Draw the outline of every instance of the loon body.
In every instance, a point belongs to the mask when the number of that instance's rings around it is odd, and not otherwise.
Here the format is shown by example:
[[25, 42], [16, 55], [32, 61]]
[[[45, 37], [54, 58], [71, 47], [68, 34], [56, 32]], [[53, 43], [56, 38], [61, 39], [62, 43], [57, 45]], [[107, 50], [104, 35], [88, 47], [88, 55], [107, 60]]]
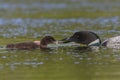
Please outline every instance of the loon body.
[[102, 46], [105, 46], [109, 48], [120, 49], [120, 36], [115, 36], [117, 37], [114, 37], [107, 39], [106, 40], [102, 42]]

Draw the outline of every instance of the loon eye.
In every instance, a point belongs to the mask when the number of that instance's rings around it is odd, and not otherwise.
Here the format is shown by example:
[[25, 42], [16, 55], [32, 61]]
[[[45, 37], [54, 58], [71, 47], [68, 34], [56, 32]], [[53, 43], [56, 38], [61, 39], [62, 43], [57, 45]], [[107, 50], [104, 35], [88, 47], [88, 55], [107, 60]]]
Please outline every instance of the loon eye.
[[78, 40], [79, 36], [80, 35], [76, 35], [74, 36], [73, 37], [73, 38], [77, 38]]

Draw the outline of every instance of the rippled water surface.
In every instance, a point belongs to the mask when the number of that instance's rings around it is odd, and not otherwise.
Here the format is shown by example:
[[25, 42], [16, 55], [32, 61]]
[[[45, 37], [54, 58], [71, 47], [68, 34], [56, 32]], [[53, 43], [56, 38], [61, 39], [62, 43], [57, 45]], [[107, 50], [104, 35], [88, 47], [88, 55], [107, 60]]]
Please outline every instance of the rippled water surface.
[[[77, 31], [84, 30], [89, 30], [94, 32], [98, 34], [102, 41], [110, 37], [120, 35], [120, 10], [119, 12], [120, 6], [120, 0], [100, 0], [102, 1], [96, 0], [49, 0], [22, 0], [1, 0], [0, 3], [0, 42], [1, 46], [10, 43], [14, 43], [28, 41], [40, 40], [43, 36], [48, 35], [52, 35], [55, 39], [60, 40], [64, 38], [68, 37]], [[120, 80], [120, 50], [116, 50], [108, 49], [103, 47], [96, 51], [94, 50], [87, 50], [77, 46], [79, 45], [73, 45], [71, 42], [70, 44], [54, 45], [49, 45], [50, 49], [44, 50], [17, 50], [9, 51], [11, 50], [0, 49], [0, 80], [55, 80]]]

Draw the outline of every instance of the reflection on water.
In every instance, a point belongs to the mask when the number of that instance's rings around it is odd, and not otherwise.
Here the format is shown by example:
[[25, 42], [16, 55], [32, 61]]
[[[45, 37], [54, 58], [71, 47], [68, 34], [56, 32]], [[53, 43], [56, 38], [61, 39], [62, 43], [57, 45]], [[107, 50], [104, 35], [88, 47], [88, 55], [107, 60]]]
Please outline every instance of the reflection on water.
[[[22, 2], [18, 1], [19, 3], [14, 4], [14, 3], [1, 2], [0, 5], [0, 9], [7, 10], [9, 12], [17, 10], [15, 9], [20, 9], [23, 13], [27, 13], [26, 12], [31, 10], [32, 9], [33, 11], [30, 12], [34, 12], [34, 8], [35, 9], [39, 10], [42, 9], [46, 10], [59, 9], [68, 9], [73, 8], [78, 9], [78, 8], [83, 10], [84, 8], [84, 11], [92, 12], [99, 11], [97, 10], [107, 12], [107, 11], [111, 12], [114, 11], [118, 11], [120, 7], [119, 2], [120, 1], [106, 1], [102, 2], [98, 1], [93, 2], [88, 0], [68, 0], [70, 1], [59, 2], [61, 3], [52, 2], [54, 3], [50, 2], [48, 3], [46, 0], [45, 2], [39, 1], [33, 1], [32, 4], [28, 2], [25, 1], [24, 3], [21, 1]], [[102, 3], [102, 7], [101, 5]]]
[[[15, 80], [19, 77], [22, 79], [24, 78], [25, 79], [35, 80], [35, 76], [39, 79], [46, 79], [50, 78], [50, 80], [58, 78], [66, 80], [67, 79], [71, 80], [80, 79], [87, 80], [90, 78], [91, 80], [95, 79], [103, 79], [104, 76], [106, 79], [109, 78], [110, 75], [117, 76], [115, 75], [119, 75], [119, 66], [120, 56], [119, 51], [120, 50], [116, 51], [109, 49], [104, 48], [99, 50], [98, 52], [87, 49], [82, 47], [78, 47], [78, 45], [73, 45], [72, 43], [70, 44], [66, 44], [58, 45], [58, 47], [54, 46], [48, 46], [52, 48], [51, 49], [41, 50], [33, 50], [29, 51], [25, 50], [0, 50], [0, 73], [2, 76], [2, 79], [6, 79], [9, 78]], [[109, 80], [120, 79], [118, 78], [114, 78], [113, 79], [109, 79]], [[2, 75], [9, 75], [7, 77], [7, 78]], [[10, 73], [12, 72], [13, 74]], [[28, 75], [30, 76], [27, 76]], [[17, 77], [14, 77], [15, 76]], [[109, 77], [106, 77], [107, 76]], [[11, 78], [12, 77], [14, 78]]]
[[[21, 51], [17, 50], [19, 51], [14, 50], [10, 51], [2, 50], [0, 54], [1, 63], [0, 65], [1, 69], [6, 68], [4, 67], [9, 66], [11, 69], [11, 66], [17, 67], [18, 66], [29, 66], [36, 67], [34, 68], [41, 66], [39, 65], [43, 65], [48, 64], [45, 62], [51, 62], [52, 60], [52, 63], [61, 62], [72, 65], [77, 64], [81, 64], [81, 66], [84, 61], [88, 66], [91, 65], [91, 66], [93, 65], [100, 66], [111, 65], [113, 63], [119, 62], [120, 60], [119, 50], [115, 52], [113, 51], [115, 50], [104, 49], [107, 51], [101, 50], [97, 52], [95, 52], [89, 49], [86, 50], [84, 47], [84, 50], [81, 46], [81, 49], [77, 47], [73, 46], [75, 47], [69, 47], [71, 46], [67, 47], [68, 46], [64, 47], [64, 46], [62, 47], [55, 48], [52, 50], [41, 50], [25, 51]], [[68, 59], [68, 63], [67, 61]], [[111, 52], [113, 53], [110, 53]]]
[[95, 19], [87, 18], [83, 18], [75, 19], [77, 18], [65, 19], [43, 19], [45, 18], [39, 19], [28, 19], [30, 18], [26, 19], [19, 18], [15, 19], [8, 19], [0, 18], [0, 23], [1, 27], [3, 25], [8, 25], [6, 24], [10, 25], [8, 24], [20, 26], [21, 25], [23, 27], [31, 26], [32, 27], [41, 27], [47, 24], [53, 24], [51, 23], [57, 24], [61, 25], [59, 24], [65, 24], [69, 23], [72, 24], [70, 23], [78, 24], [76, 23], [82, 24], [82, 26], [86, 25], [86, 22], [88, 24], [92, 24], [90, 25], [88, 26], [93, 27], [91, 25], [95, 25], [96, 24], [100, 25], [100, 27], [106, 27], [104, 26], [113, 24], [113, 26], [118, 26], [120, 23], [119, 24], [120, 18], [119, 16], [115, 16], [115, 17], [106, 18], [102, 17], [99, 17]]
[[[39, 50], [27, 51], [11, 51], [4, 53], [0, 53], [0, 69], [1, 73], [0, 74], [8, 74], [12, 76], [17, 76], [16, 78], [14, 77], [14, 79], [17, 79], [18, 75], [19, 77], [23, 78], [33, 80], [35, 75], [39, 78], [37, 79], [44, 79], [44, 76], [51, 79], [55, 78], [68, 79], [68, 77], [71, 76], [73, 77], [69, 78], [71, 80], [77, 79], [81, 79], [88, 80], [89, 77], [91, 79], [89, 80], [98, 79], [104, 79], [100, 77], [105, 77], [105, 79], [109, 78], [110, 77], [106, 77], [111, 75], [114, 76], [119, 75], [119, 71], [118, 69], [120, 58], [119, 52], [115, 52], [111, 50], [107, 49], [101, 50], [98, 52], [96, 52], [88, 50], [79, 50], [75, 48], [77, 47], [70, 47], [65, 46], [67, 47], [61, 47], [55, 48], [52, 50], [43, 51]], [[28, 77], [24, 76], [26, 75], [29, 74], [29, 76], [31, 76], [32, 79], [30, 79], [30, 77]], [[9, 74], [12, 70], [13, 74]], [[29, 73], [31, 72], [34, 73], [34, 74]], [[114, 79], [118, 79], [119, 78], [114, 78]], [[6, 79], [5, 77], [2, 79]], [[109, 79], [112, 80], [114, 80], [113, 79]], [[9, 75], [8, 77], [10, 77]], [[42, 76], [39, 76], [40, 75]]]

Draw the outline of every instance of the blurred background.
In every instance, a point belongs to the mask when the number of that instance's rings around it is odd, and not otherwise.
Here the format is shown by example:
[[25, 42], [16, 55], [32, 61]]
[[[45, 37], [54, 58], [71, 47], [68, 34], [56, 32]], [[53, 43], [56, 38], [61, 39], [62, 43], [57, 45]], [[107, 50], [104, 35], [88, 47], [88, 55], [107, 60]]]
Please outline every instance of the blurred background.
[[[68, 37], [74, 33], [74, 32], [84, 30], [89, 30], [94, 32], [98, 34], [102, 40], [106, 39], [110, 37], [119, 35], [120, 33], [120, 1], [118, 0], [0, 0], [0, 43], [1, 45], [5, 45], [9, 43], [14, 43], [26, 41], [40, 40], [41, 38], [47, 34], [51, 35], [57, 39], [58, 40]], [[59, 80], [119, 80], [120, 78], [120, 68], [119, 70], [120, 64], [120, 56], [119, 51], [120, 50], [116, 51], [109, 49], [102, 49], [98, 52], [83, 50], [85, 51], [78, 50], [71, 46], [65, 46], [67, 47], [63, 47], [53, 48], [53, 50], [41, 51], [43, 50], [21, 51], [15, 51], [1, 50], [0, 53], [0, 79], [3, 80]]]

